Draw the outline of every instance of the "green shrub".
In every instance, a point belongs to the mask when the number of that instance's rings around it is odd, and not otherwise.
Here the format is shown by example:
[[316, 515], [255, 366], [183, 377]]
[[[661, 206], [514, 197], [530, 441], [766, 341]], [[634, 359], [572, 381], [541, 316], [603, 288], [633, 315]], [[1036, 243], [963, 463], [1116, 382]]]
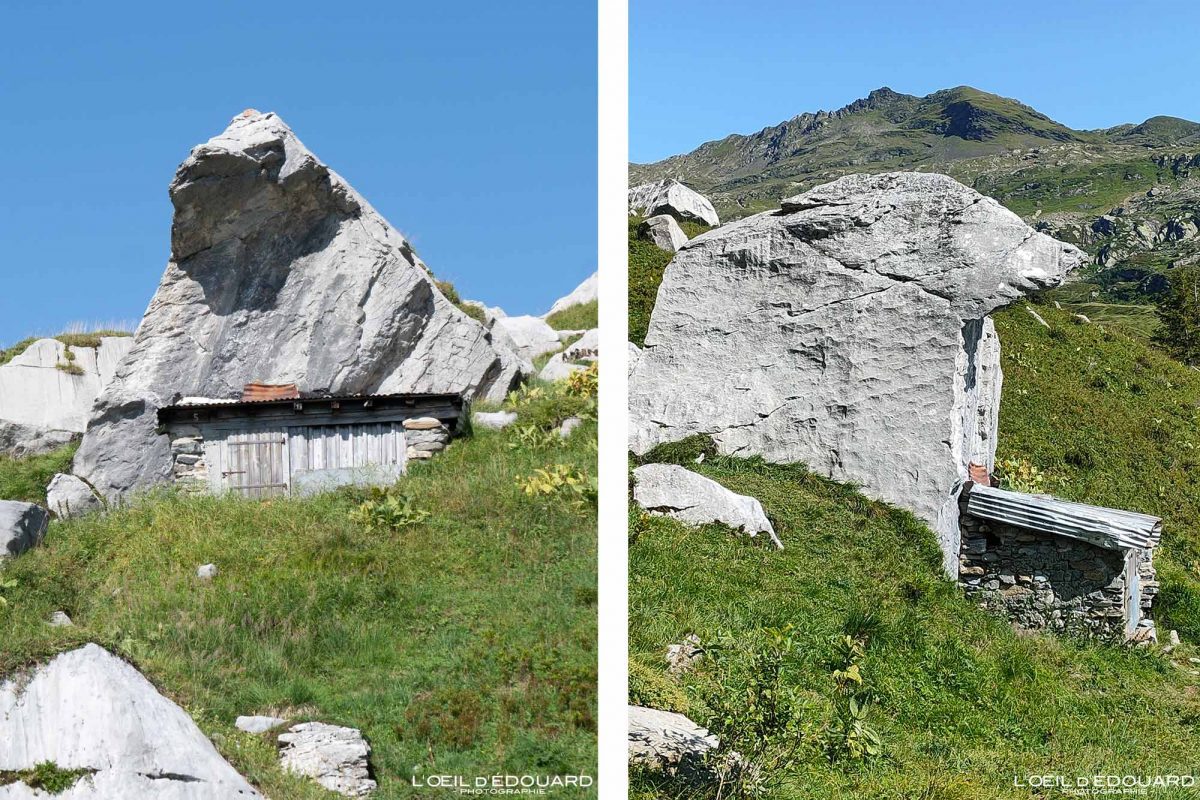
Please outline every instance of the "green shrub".
[[420, 524], [432, 515], [428, 512], [417, 508], [412, 497], [405, 493], [397, 486], [389, 487], [371, 487], [368, 491], [368, 497], [350, 513], [350, 518], [369, 531], [394, 530]]
[[649, 666], [636, 656], [631, 655], [629, 659], [629, 703], [636, 705], [685, 714], [689, 714], [689, 703], [686, 693], [676, 681], [662, 670]]
[[441, 293], [457, 308], [469, 317], [486, 326], [486, 316], [482, 308], [477, 305], [464, 302], [452, 282], [443, 280], [434, 280], [435, 284]]
[[664, 443], [657, 445], [639, 459], [642, 464], [657, 463], [674, 464], [687, 467], [694, 466], [700, 460], [707, 460], [717, 456], [717, 445], [710, 435], [702, 434], [696, 434], [677, 441]]

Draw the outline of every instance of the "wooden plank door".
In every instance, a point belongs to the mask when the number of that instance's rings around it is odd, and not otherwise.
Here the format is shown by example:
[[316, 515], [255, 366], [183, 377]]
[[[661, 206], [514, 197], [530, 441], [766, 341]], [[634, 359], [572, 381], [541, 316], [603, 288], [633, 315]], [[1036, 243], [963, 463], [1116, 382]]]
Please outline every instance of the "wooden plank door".
[[287, 493], [289, 487], [289, 478], [287, 438], [283, 430], [270, 430], [227, 434], [223, 444], [222, 451], [221, 477], [226, 488], [249, 497], [260, 498]]

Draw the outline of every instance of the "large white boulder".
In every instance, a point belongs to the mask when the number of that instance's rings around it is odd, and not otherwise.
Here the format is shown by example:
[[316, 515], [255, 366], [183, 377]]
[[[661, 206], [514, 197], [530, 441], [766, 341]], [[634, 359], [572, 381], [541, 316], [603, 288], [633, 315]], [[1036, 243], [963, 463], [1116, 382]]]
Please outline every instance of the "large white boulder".
[[171, 464], [168, 438], [157, 429], [156, 410], [187, 396], [238, 397], [246, 382], [295, 383], [303, 393], [357, 394], [407, 392], [462, 393], [471, 398], [501, 399], [519, 378], [520, 364], [493, 345], [491, 333], [444, 298], [408, 242], [342, 178], [315, 157], [276, 114], [246, 111], [217, 136], [192, 150], [169, 186], [174, 212], [170, 261], [129, 352], [96, 405], [72, 470], [110, 500], [170, 478]]
[[630, 381], [631, 448], [635, 453], [694, 434], [711, 434], [722, 453], [760, 456], [777, 463], [803, 462], [820, 474], [860, 484], [867, 494], [913, 511], [937, 530], [950, 573], [956, 572], [959, 542], [957, 492], [971, 462], [992, 465], [1000, 381], [999, 350], [988, 314], [1029, 291], [1054, 286], [1086, 258], [1079, 249], [1036, 232], [1000, 204], [942, 175], [929, 174], [850, 175], [783, 202], [782, 208], [732, 223], [687, 243], [667, 266], [642, 352]]
[[668, 214], [661, 214], [642, 221], [637, 233], [641, 238], [646, 239], [659, 248], [670, 253], [674, 253], [687, 242], [688, 238], [674, 217]]
[[49, 523], [49, 515], [47, 511], [36, 504], [17, 501], [0, 500], [0, 560], [12, 556], [16, 556], [41, 543]]
[[115, 374], [118, 364], [134, 343], [132, 337], [101, 337], [98, 347], [68, 346], [54, 338], [38, 339], [8, 363], [0, 366], [0, 451], [19, 456], [33, 454], [58, 447], [83, 433], [96, 399]]
[[653, 513], [663, 514], [693, 525], [701, 525], [716, 522], [746, 532], [752, 537], [765, 533], [777, 549], [783, 547], [764, 511], [760, 502], [755, 498], [735, 493], [715, 481], [677, 465], [665, 464], [646, 464], [634, 470], [634, 499], [640, 506]]
[[558, 350], [561, 346], [557, 331], [545, 322], [543, 318], [527, 315], [497, 318], [492, 325], [493, 334], [498, 342], [505, 345], [523, 359], [532, 360], [540, 356]]
[[639, 214], [646, 217], [652, 217], [662, 214], [669, 214], [681, 220], [695, 221], [714, 227], [720, 224], [719, 217], [712, 204], [706, 197], [673, 179], [669, 179], [640, 185], [629, 189], [628, 196], [629, 214], [634, 215]]
[[[25, 674], [12, 676], [0, 684], [0, 771], [18, 772], [33, 769], [38, 763], [51, 762], [63, 770], [91, 770], [70, 789], [56, 797], [68, 800], [219, 800], [261, 798], [260, 794], [220, 756], [214, 746], [181, 708], [163, 696], [136, 669], [93, 643], [60, 655]], [[1, 800], [29, 800], [48, 796], [19, 782], [0, 787]]]
[[547, 317], [555, 313], [575, 306], [589, 303], [598, 299], [598, 274], [594, 272], [569, 294], [557, 300], [543, 317]]
[[362, 797], [376, 789], [376, 782], [370, 778], [369, 762], [370, 748], [360, 732], [356, 729], [317, 722], [309, 722], [293, 726], [277, 738], [281, 746], [280, 763], [284, 770], [311, 778], [325, 788], [348, 797]]

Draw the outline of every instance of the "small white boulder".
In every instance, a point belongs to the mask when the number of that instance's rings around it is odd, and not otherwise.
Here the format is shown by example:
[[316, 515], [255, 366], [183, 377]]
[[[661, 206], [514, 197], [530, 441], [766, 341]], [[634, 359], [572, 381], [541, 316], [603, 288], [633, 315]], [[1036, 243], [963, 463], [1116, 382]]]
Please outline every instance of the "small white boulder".
[[212, 563], [208, 563], [198, 567], [196, 574], [200, 580], [208, 581], [213, 579], [219, 572], [218, 566]]
[[236, 718], [235, 723], [235, 727], [242, 731], [253, 734], [261, 734], [286, 724], [287, 720], [273, 716], [251, 715], [248, 716], [244, 715]]
[[474, 412], [471, 417], [473, 425], [482, 428], [496, 430], [500, 430], [514, 423], [517, 419], [517, 413], [509, 411], [498, 411], [496, 412]]
[[277, 738], [281, 745], [280, 762], [284, 770], [311, 778], [325, 788], [348, 797], [362, 797], [376, 789], [376, 782], [369, 777], [369, 763], [370, 747], [358, 729], [317, 722], [297, 724]]
[[639, 505], [652, 513], [663, 514], [689, 524], [698, 525], [716, 522], [744, 531], [752, 537], [765, 532], [778, 550], [783, 548], [758, 499], [733, 493], [715, 481], [677, 465], [665, 464], [646, 464], [634, 470], [634, 499]]

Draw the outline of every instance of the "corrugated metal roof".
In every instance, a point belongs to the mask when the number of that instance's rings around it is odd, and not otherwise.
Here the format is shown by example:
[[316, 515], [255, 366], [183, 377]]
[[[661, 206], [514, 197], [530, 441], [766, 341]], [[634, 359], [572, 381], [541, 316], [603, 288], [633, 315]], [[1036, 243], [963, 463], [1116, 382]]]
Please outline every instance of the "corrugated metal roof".
[[967, 503], [967, 512], [971, 515], [1045, 533], [1070, 537], [1112, 550], [1135, 548], [1146, 549], [1156, 547], [1161, 537], [1161, 519], [1150, 515], [1071, 502], [1044, 495], [1032, 495], [975, 484], [970, 488]]

